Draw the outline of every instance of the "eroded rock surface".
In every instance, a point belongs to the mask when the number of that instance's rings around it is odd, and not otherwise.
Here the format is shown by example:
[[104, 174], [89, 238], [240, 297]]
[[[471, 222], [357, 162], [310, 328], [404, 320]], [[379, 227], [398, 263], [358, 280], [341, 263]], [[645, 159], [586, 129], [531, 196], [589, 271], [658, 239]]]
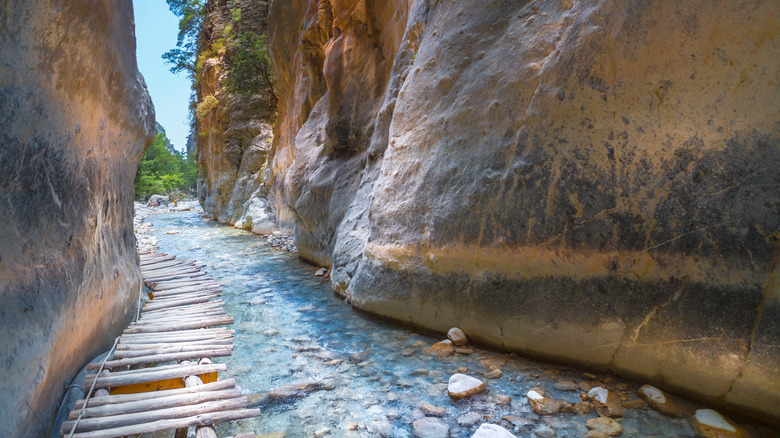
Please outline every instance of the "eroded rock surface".
[[135, 311], [141, 282], [133, 235], [133, 183], [138, 160], [154, 136], [154, 110], [136, 65], [133, 11], [131, 1], [33, 0], [21, 2], [4, 2], [0, 16], [0, 241], [0, 324], [4, 381], [0, 395], [0, 437], [34, 437], [47, 435], [68, 380], [90, 359], [108, 348]]
[[603, 368], [756, 415], [780, 418], [780, 377], [777, 369], [780, 310], [777, 281], [780, 145], [778, 73], [777, 1], [762, 0], [745, 7], [726, 1], [589, 3], [565, 1], [536, 2], [320, 0], [295, 0], [271, 4], [269, 34], [279, 97], [269, 197], [277, 222], [296, 227], [296, 245], [302, 258], [330, 268], [333, 287], [357, 308], [406, 323], [444, 332], [457, 324], [472, 340], [541, 357]]

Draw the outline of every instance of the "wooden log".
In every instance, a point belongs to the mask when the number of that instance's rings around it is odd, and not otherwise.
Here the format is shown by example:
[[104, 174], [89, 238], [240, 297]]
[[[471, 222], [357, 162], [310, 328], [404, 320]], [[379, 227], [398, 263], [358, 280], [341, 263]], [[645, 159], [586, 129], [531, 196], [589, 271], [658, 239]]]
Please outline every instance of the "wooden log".
[[128, 344], [119, 344], [115, 351], [136, 350], [141, 350], [163, 348], [175, 346], [199, 346], [210, 345], [219, 346], [232, 344], [233, 340], [232, 335], [221, 339], [220, 338], [178, 343], [150, 343]]
[[151, 316], [147, 318], [144, 318], [144, 323], [158, 323], [163, 322], [184, 321], [184, 322], [196, 319], [201, 319], [209, 317], [221, 317], [228, 316], [224, 310], [220, 309], [216, 309], [212, 310], [208, 310], [197, 312], [180, 312], [155, 316]]
[[171, 325], [157, 324], [153, 324], [142, 326], [128, 327], [125, 331], [125, 333], [160, 333], [191, 329], [204, 328], [233, 324], [234, 320], [231, 316], [217, 318]]
[[145, 333], [126, 333], [121, 336], [120, 342], [125, 344], [130, 343], [148, 343], [149, 341], [164, 342], [176, 341], [177, 340], [181, 342], [188, 341], [202, 340], [225, 335], [235, 335], [235, 330], [220, 327], [208, 329], [206, 328], [198, 329], [184, 330], [173, 332], [157, 334]]
[[183, 299], [171, 300], [167, 302], [163, 302], [159, 303], [151, 302], [143, 307], [142, 311], [149, 311], [181, 306], [189, 304], [196, 304], [208, 302], [213, 297], [209, 296], [200, 296], [202, 297], [189, 298]]
[[198, 350], [142, 356], [137, 356], [109, 361], [106, 361], [105, 368], [111, 369], [121, 367], [143, 364], [150, 364], [189, 359], [196, 359], [208, 357], [226, 357], [232, 355], [232, 345], [227, 348], [203, 350]]
[[148, 270], [161, 269], [169, 267], [184, 266], [199, 266], [196, 262], [188, 260], [180, 259], [175, 260], [165, 261], [159, 262], [155, 262], [147, 264], [141, 263], [141, 271]]
[[169, 296], [184, 294], [193, 292], [208, 291], [222, 291], [222, 288], [218, 286], [210, 286], [208, 287], [203, 287], [181, 288], [173, 289], [161, 291], [153, 291], [152, 293], [155, 298]]
[[[87, 432], [104, 429], [116, 428], [163, 420], [170, 420], [202, 414], [214, 412], [245, 408], [249, 403], [245, 397], [240, 396], [231, 399], [206, 402], [195, 405], [188, 405], [135, 413], [113, 415], [106, 417], [82, 418], [76, 427], [76, 433]], [[70, 431], [76, 421], [67, 421], [62, 423], [62, 431]]]
[[193, 296], [208, 294], [219, 295], [223, 292], [221, 290], [216, 288], [211, 288], [207, 289], [203, 289], [195, 290], [183, 292], [153, 294], [153, 301], [176, 299]]
[[202, 291], [198, 292], [192, 292], [185, 294], [170, 296], [155, 297], [149, 304], [160, 304], [160, 303], [193, 298], [208, 297], [215, 298], [221, 296], [221, 291]]
[[[142, 310], [143, 313], [149, 313], [156, 312], [164, 310], [168, 312], [177, 311], [195, 311], [197, 310], [218, 308], [222, 305], [224, 305], [224, 300], [216, 300], [197, 303], [183, 304], [179, 306], [173, 306], [178, 308], [176, 309], [169, 307], [156, 308], [151, 308], [145, 311]], [[166, 302], [165, 304], [170, 304], [170, 302]], [[155, 303], [151, 303], [146, 306], [148, 306]]]
[[196, 271], [194, 272], [172, 274], [160, 275], [152, 277], [144, 277], [144, 282], [151, 284], [155, 284], [162, 281], [178, 279], [192, 279], [202, 277], [207, 275], [207, 273], [202, 271]]
[[201, 277], [194, 279], [186, 279], [163, 281], [151, 282], [154, 283], [151, 287], [154, 290], [158, 290], [169, 289], [177, 287], [181, 287], [189, 285], [200, 285], [204, 283], [219, 284], [214, 281], [213, 277], [207, 276], [205, 277]]
[[141, 258], [141, 265], [143, 266], [147, 266], [151, 264], [164, 262], [168, 261], [173, 260], [177, 257], [174, 256], [157, 256], [153, 257]]
[[153, 349], [140, 350], [116, 350], [111, 360], [126, 358], [146, 356], [173, 353], [193, 351], [214, 350], [219, 350], [232, 348], [232, 347], [221, 345], [210, 345], [182, 346], [171, 346]]
[[201, 272], [200, 269], [193, 266], [186, 266], [174, 266], [152, 270], [141, 270], [142, 274], [144, 278], [150, 278], [160, 276], [164, 276], [173, 274], [188, 273]]
[[117, 438], [130, 435], [137, 435], [159, 431], [185, 427], [209, 425], [249, 418], [257, 417], [261, 415], [260, 409], [240, 409], [231, 411], [222, 411], [196, 415], [184, 418], [165, 420], [161, 420], [134, 425], [74, 434], [72, 438]]
[[[187, 376], [205, 374], [226, 371], [227, 367], [223, 364], [212, 364], [208, 365], [188, 366], [178, 366], [174, 369], [166, 369], [158, 372], [154, 368], [142, 370], [121, 371], [112, 373], [110, 375], [97, 377], [96, 388], [108, 388], [118, 386], [129, 385], [137, 383], [143, 383], [175, 378], [182, 378]], [[95, 375], [86, 376], [84, 387], [89, 388], [95, 379]]]
[[[163, 397], [157, 397], [116, 404], [107, 404], [96, 407], [89, 407], [85, 409], [83, 418], [92, 418], [149, 411], [174, 407], [190, 405], [195, 405], [206, 402], [239, 398], [243, 396], [240, 389], [230, 389], [219, 391], [205, 391], [185, 393]], [[73, 420], [77, 418], [81, 409], [74, 409], [69, 414], [68, 419]]]
[[[144, 400], [204, 392], [220, 391], [230, 389], [235, 387], [235, 380], [231, 378], [209, 383], [196, 387], [174, 389], [143, 393], [133, 394], [107, 395], [98, 399], [93, 398], [88, 401], [87, 406], [89, 408], [109, 405], [122, 404]], [[79, 410], [84, 406], [84, 400], [80, 400], [76, 402], [74, 409]], [[101, 391], [106, 391], [102, 388]]]

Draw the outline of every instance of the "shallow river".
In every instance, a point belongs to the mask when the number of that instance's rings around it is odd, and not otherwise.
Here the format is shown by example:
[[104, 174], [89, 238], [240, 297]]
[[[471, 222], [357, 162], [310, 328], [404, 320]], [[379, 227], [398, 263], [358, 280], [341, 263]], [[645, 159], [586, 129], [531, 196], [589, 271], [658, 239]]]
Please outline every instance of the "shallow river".
[[[446, 358], [435, 357], [422, 351], [439, 340], [372, 320], [360, 314], [333, 294], [329, 283], [314, 275], [317, 269], [299, 261], [297, 255], [271, 248], [263, 237], [204, 220], [194, 211], [154, 214], [145, 220], [152, 225], [151, 234], [158, 238], [160, 251], [208, 264], [205, 269], [222, 285], [226, 311], [235, 318], [235, 348], [231, 357], [214, 359], [228, 364], [228, 371], [221, 378], [233, 377], [245, 393], [264, 411], [260, 418], [217, 427], [218, 436], [249, 432], [276, 437], [341, 436], [353, 437], [368, 436], [412, 437], [412, 422], [424, 417], [421, 408], [425, 403], [445, 408], [447, 414], [437, 419], [449, 427], [451, 437], [470, 437], [481, 422], [496, 422], [520, 436], [575, 437], [587, 435], [586, 420], [597, 415], [560, 414], [541, 417], [532, 412], [525, 395], [530, 388], [540, 386], [554, 398], [576, 403], [582, 390], [563, 390], [566, 386], [602, 384], [622, 395], [625, 401], [637, 400], [636, 384], [609, 377], [551, 365], [475, 348], [473, 354], [455, 354]], [[688, 419], [668, 418], [646, 407], [626, 410], [622, 436], [696, 436]], [[446, 392], [448, 377], [459, 371], [487, 381], [489, 392], [469, 400], [452, 402]], [[296, 398], [269, 399], [265, 394], [285, 384], [307, 382]], [[486, 379], [484, 374], [504, 362], [500, 378]]]

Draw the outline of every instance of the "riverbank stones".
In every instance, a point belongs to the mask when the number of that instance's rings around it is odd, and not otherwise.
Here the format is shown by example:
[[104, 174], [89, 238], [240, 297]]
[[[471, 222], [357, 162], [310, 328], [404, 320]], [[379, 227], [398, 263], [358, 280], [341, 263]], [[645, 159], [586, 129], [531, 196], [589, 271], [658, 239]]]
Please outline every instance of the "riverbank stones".
[[446, 409], [444, 408], [429, 404], [425, 404], [421, 409], [423, 413], [427, 416], [432, 417], [441, 417], [446, 416]]
[[664, 392], [653, 386], [649, 385], [644, 385], [639, 389], [639, 393], [652, 408], [664, 414], [676, 417], [682, 417], [684, 413], [682, 409], [675, 404]]
[[515, 435], [510, 432], [506, 429], [500, 426], [494, 424], [484, 423], [477, 430], [471, 438], [516, 438]]
[[454, 345], [458, 346], [462, 346], [468, 344], [468, 339], [464, 332], [460, 328], [454, 327], [448, 331], [447, 336], [449, 340], [451, 340]]
[[749, 435], [731, 421], [714, 410], [708, 409], [699, 409], [694, 414], [692, 420], [694, 427], [702, 438], [745, 438]]
[[603, 387], [597, 386], [588, 391], [588, 397], [591, 401], [596, 411], [600, 416], [621, 417], [624, 415], [624, 410], [622, 406], [620, 398], [614, 393]]
[[450, 377], [447, 387], [448, 394], [453, 400], [458, 400], [473, 396], [483, 392], [486, 390], [486, 384], [480, 380], [470, 376], [463, 374], [456, 373]]

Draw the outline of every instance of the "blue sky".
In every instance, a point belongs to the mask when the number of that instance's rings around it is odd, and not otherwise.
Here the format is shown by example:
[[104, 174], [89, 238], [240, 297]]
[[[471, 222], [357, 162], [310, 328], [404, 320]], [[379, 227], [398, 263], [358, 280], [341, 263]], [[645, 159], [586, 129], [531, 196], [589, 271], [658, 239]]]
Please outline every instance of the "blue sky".
[[165, 128], [167, 135], [177, 150], [184, 151], [189, 130], [187, 121], [190, 84], [184, 72], [174, 76], [169, 70], [169, 65], [161, 59], [162, 54], [175, 47], [178, 30], [178, 18], [172, 14], [164, 0], [133, 0], [136, 30], [138, 67], [144, 77], [155, 108], [157, 121]]

